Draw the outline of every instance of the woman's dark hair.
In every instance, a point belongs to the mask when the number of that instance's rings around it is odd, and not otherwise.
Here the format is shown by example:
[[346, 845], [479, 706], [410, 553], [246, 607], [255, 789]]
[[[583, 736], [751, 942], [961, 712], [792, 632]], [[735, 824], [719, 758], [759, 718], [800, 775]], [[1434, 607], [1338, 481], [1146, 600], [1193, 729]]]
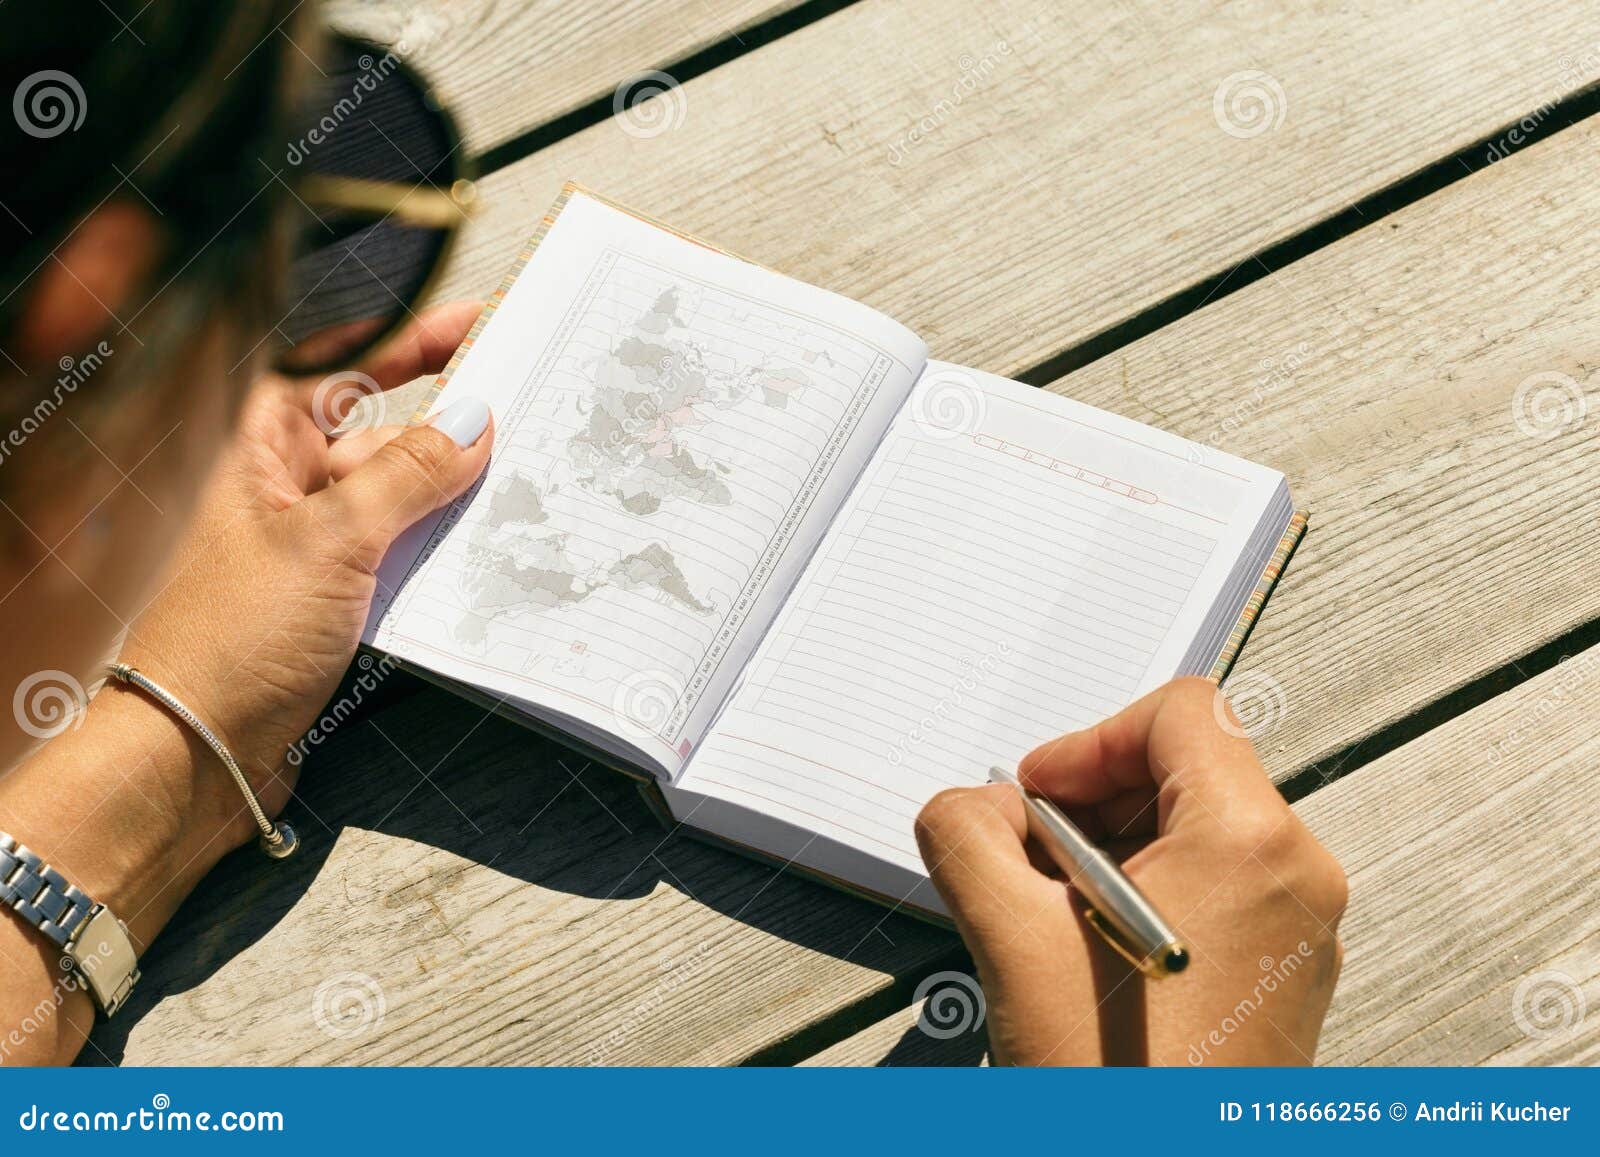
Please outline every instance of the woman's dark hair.
[[0, 116], [0, 298], [0, 346], [13, 330], [32, 276], [85, 216], [113, 197], [150, 208], [163, 234], [162, 262], [132, 308], [139, 309], [168, 288], [203, 294], [231, 286], [229, 308], [249, 304], [249, 286], [265, 308], [276, 288], [276, 264], [263, 255], [282, 197], [268, 162], [280, 156], [291, 129], [292, 73], [301, 57], [288, 38], [305, 34], [289, 0], [255, 0], [238, 4], [209, 0], [97, 0], [69, 5], [20, 2], [0, 6], [0, 77], [11, 100], [10, 117]]

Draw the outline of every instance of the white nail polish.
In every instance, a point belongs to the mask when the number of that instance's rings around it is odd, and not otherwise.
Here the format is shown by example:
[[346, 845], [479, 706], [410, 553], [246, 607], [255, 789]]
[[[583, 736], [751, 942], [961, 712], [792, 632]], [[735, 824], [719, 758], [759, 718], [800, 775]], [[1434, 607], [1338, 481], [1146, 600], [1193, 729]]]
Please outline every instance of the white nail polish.
[[481, 436], [489, 423], [490, 409], [486, 403], [475, 397], [465, 397], [456, 401], [429, 419], [429, 424], [447, 435], [460, 447], [470, 446]]

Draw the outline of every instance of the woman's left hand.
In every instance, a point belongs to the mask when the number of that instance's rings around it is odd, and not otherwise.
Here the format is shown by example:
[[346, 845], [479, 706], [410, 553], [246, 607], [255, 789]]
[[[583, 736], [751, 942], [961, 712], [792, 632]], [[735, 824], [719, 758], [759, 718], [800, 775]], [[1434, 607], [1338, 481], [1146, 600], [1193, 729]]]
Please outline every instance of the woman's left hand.
[[[284, 806], [295, 781], [298, 762], [285, 757], [312, 724], [354, 656], [376, 587], [376, 570], [390, 543], [407, 527], [462, 494], [481, 473], [489, 457], [493, 429], [487, 406], [474, 399], [462, 399], [421, 427], [403, 428], [404, 413], [385, 416], [396, 425], [363, 429], [338, 438], [329, 435], [360, 398], [442, 369], [480, 311], [480, 303], [464, 302], [434, 308], [357, 368], [314, 381], [269, 375], [257, 382], [189, 533], [160, 591], [134, 622], [120, 656], [188, 703], [231, 749], [271, 815]], [[232, 783], [216, 769], [217, 791], [188, 802], [183, 828], [221, 852], [249, 840], [255, 830]]]

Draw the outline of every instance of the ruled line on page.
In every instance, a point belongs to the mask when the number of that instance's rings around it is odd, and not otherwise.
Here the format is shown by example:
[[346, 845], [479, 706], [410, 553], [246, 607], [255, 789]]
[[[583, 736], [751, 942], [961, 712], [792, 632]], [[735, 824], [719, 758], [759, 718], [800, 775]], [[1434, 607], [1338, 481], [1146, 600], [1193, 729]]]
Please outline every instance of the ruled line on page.
[[[903, 421], [897, 425], [825, 542], [723, 719], [692, 759], [684, 782], [760, 801], [759, 809], [804, 825], [822, 823], [914, 862], [913, 818], [924, 802], [942, 788], [979, 782], [989, 763], [1010, 762], [1055, 735], [1105, 718], [1132, 698], [1216, 552], [1220, 531], [1133, 494], [1158, 488], [1141, 484], [1133, 462], [1124, 469], [1129, 493], [1086, 487], [1081, 480], [963, 440], [928, 438]], [[748, 746], [758, 741], [770, 749], [758, 757]]]

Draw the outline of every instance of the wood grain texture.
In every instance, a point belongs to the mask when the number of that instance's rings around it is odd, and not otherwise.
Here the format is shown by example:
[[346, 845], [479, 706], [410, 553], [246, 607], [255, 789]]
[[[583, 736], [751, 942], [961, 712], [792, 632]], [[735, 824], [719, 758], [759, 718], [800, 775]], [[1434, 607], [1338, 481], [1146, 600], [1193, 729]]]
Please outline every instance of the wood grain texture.
[[1309, 797], [1297, 810], [1347, 867], [1353, 900], [1340, 933], [1346, 947], [1345, 968], [1317, 1058], [1325, 1064], [1593, 1064], [1600, 1059], [1600, 908], [1595, 905], [1594, 833], [1600, 826], [1600, 796], [1594, 785], [1600, 760], [1600, 649], [1592, 648]]
[[[1293, 20], [1247, 4], [1190, 24], [1140, 25], [1133, 8], [1063, 8], [1025, 40], [1002, 9], [978, 16], [951, 2], [904, 8], [868, 1], [689, 84], [685, 125], [652, 143], [603, 124], [506, 172], [456, 285], [487, 289], [563, 176], [574, 176], [764, 261], [886, 307], [930, 336], [937, 352], [1003, 371], [1028, 365], [1352, 198], [1548, 98], [1559, 46], [1587, 43], [1570, 15], [1482, 8], [1401, 28], [1376, 12], [1352, 38], [1347, 6], [1321, 5]], [[287, 866], [237, 858], [206, 883], [150, 957], [135, 1008], [96, 1034], [97, 1049], [130, 1062], [721, 1062], [739, 1060], [949, 957], [951, 937], [797, 879], [656, 831], [627, 785], [596, 769], [569, 778], [555, 748], [432, 692], [338, 737], [308, 779], [298, 819], [314, 847]], [[1315, 510], [1312, 531], [1249, 646], [1240, 673], [1271, 675], [1287, 706], [1263, 747], [1275, 775], [1287, 775], [1587, 615], [1600, 595], [1561, 565], [1570, 526], [1592, 524], [1597, 496], [1581, 485], [1581, 433], [1519, 434], [1510, 401], [1528, 374], [1559, 371], [1582, 381], [1600, 356], [1591, 307], [1594, 132], [1572, 129], [1065, 380], [1070, 393], [1178, 431], [1284, 467]], [[1291, 102], [1282, 128], [1244, 140], [1220, 132], [1210, 102], [1220, 78], [1251, 66], [1272, 71]], [[956, 56], [1016, 34], [1014, 51], [900, 166], [887, 164], [887, 146], [960, 77]], [[1267, 390], [1262, 359], [1279, 366], [1304, 341], [1317, 355]], [[1005, 162], [1027, 157], [1028, 179]]]
[[[485, 179], [483, 213], [467, 230], [460, 261], [441, 292], [454, 297], [488, 293], [567, 178], [764, 264], [884, 309], [925, 336], [935, 355], [1008, 375], [1033, 365], [1530, 112], [1570, 87], [1571, 66], [1600, 35], [1590, 14], [1561, 3], [1393, 4], [1323, 0], [1289, 6], [1263, 0], [1225, 5], [1140, 2], [972, 5], [961, 0], [865, 0], [682, 86], [679, 127], [646, 139], [609, 119]], [[1214, 107], [1219, 91], [1234, 131], [1252, 131], [1245, 109], [1229, 115], [1229, 93], [1266, 95], [1264, 132], [1229, 136]]]
[[801, 0], [518, 0], [333, 0], [324, 5], [328, 21], [336, 28], [394, 49], [429, 78], [459, 120], [470, 156], [615, 92], [618, 86], [644, 72], [661, 69], [797, 5]]
[[631, 784], [464, 702], [432, 690], [335, 734], [310, 760], [292, 814], [306, 841], [301, 856], [270, 864], [250, 850], [230, 858], [203, 883], [142, 962], [145, 977], [126, 1012], [98, 1028], [83, 1063], [196, 1064], [221, 1063], [726, 1063], [738, 1061], [954, 946], [950, 934], [661, 829]]
[[[1581, 83], [1593, 21], [1554, 5], [1504, 7], [1376, 9], [1354, 26], [1348, 4], [1311, 5], [1308, 12], [1247, 4], [1163, 24], [1134, 4], [1094, 17], [1070, 4], [1021, 22], [952, 2], [903, 7], [867, 0], [684, 87], [690, 113], [679, 131], [642, 142], [605, 123], [500, 173], [452, 288], [493, 286], [524, 232], [568, 175], [765, 263], [879, 306], [928, 336], [936, 354], [1005, 373], [1026, 367]], [[1396, 216], [1050, 387], [1285, 470], [1313, 526], [1232, 682], [1290, 700], [1267, 755], [1279, 778], [1320, 762], [1600, 611], [1600, 589], [1545, 561], [1564, 548], [1562, 523], [1541, 515], [1541, 497], [1580, 462], [1584, 432], [1520, 436], [1511, 403], [1529, 376], [1556, 372], [1584, 382], [1594, 351], [1584, 182], [1587, 160], [1564, 133]], [[1281, 128], [1241, 140], [1220, 130], [1211, 99], [1222, 77], [1249, 64], [1275, 78], [1289, 108]], [[898, 167], [885, 160], [887, 145], [960, 71], [938, 66], [958, 44], [995, 67]], [[1495, 615], [1467, 636], [1451, 614], [1487, 612], [1521, 589], [1538, 592], [1525, 617]], [[1307, 621], [1337, 621], [1336, 657]], [[861, 56], [886, 42], [902, 48], [866, 69]], [[1031, 157], [1026, 181], [1006, 158]], [[776, 138], [756, 121], [792, 126]], [[1536, 381], [1524, 403], [1550, 396]], [[793, 125], [823, 125], [825, 141]]]
[[[1593, 1064], [1600, 1059], [1600, 910], [1595, 907], [1592, 844], [1600, 813], [1593, 772], [1600, 763], [1600, 649], [1595, 647], [1453, 720], [1302, 801], [1295, 809], [1344, 864], [1350, 878], [1352, 902], [1341, 929], [1346, 961], [1317, 1057], [1323, 1065]], [[969, 1036], [938, 1039], [919, 1030], [914, 1007], [885, 1018], [803, 1062], [816, 1065], [975, 1065], [980, 1057]]]
[[1600, 491], [1582, 481], [1593, 473], [1595, 366], [1600, 364], [1595, 297], [1600, 240], [1587, 225], [1600, 207], [1592, 158], [1600, 128], [1588, 120], [1359, 232], [1048, 387], [1286, 471], [1299, 505], [1311, 507], [1311, 527], [1228, 683], [1270, 709], [1272, 728], [1257, 740], [1271, 771], [1280, 779], [1313, 765], [1330, 777], [1341, 750], [1600, 615], [1600, 587], [1583, 568], [1568, 566], [1575, 529], [1600, 523]]

